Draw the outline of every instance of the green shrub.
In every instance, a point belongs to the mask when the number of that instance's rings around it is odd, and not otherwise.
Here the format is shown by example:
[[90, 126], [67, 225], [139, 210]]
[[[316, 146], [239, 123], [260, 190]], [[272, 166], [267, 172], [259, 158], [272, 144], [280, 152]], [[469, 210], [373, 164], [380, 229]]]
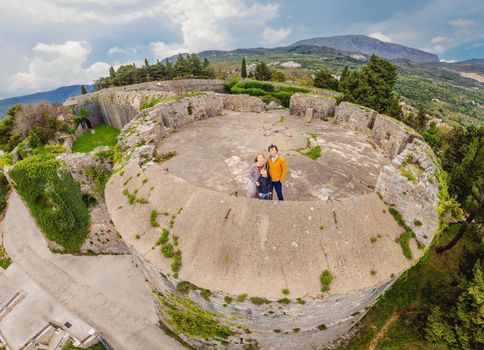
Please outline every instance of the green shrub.
[[153, 227], [158, 227], [160, 226], [158, 222], [157, 223], [157, 218], [159, 214], [156, 210], [152, 210], [150, 216], [150, 226]]
[[248, 80], [250, 81], [241, 82], [237, 83], [234, 87], [245, 89], [259, 89], [268, 92], [272, 92], [274, 91], [274, 87], [272, 84], [268, 83], [264, 83], [259, 81], [253, 80]]
[[[174, 258], [174, 260], [171, 265], [172, 271], [176, 274], [180, 271], [182, 264], [182, 258], [181, 253], [179, 250], [175, 253]], [[174, 276], [176, 277], [178, 276]]]
[[227, 81], [223, 84], [225, 94], [226, 93], [230, 93], [233, 86], [235, 86], [240, 80], [241, 79], [237, 76], [230, 76]]
[[1, 170], [0, 172], [0, 215], [5, 210], [7, 203], [8, 198], [8, 194], [10, 190], [10, 186], [3, 172]]
[[321, 149], [320, 145], [316, 145], [318, 146], [313, 147], [308, 151], [305, 154], [305, 155], [314, 160], [315, 160], [321, 156]]
[[101, 167], [88, 166], [85, 170], [85, 174], [89, 179], [93, 181], [94, 185], [93, 189], [95, 194], [100, 198], [104, 198], [104, 194], [105, 186], [111, 176], [111, 172], [105, 168]]
[[236, 300], [238, 303], [242, 303], [243, 302], [247, 299], [248, 295], [245, 293], [243, 294], [241, 294], [237, 296]]
[[66, 252], [75, 252], [80, 248], [87, 234], [88, 228], [88, 211], [79, 186], [68, 171], [62, 168], [60, 162], [51, 154], [33, 156], [15, 164], [10, 173], [11, 178], [15, 181], [17, 190], [27, 204], [40, 227], [49, 239], [63, 246]]
[[266, 96], [262, 96], [261, 99], [265, 104], [270, 104], [268, 103], [274, 102], [280, 105], [282, 105], [282, 103], [278, 98], [271, 95], [264, 95]]
[[282, 294], [287, 295], [291, 294], [290, 293], [289, 289], [285, 288], [283, 289], [282, 290]]
[[186, 294], [191, 290], [195, 290], [199, 289], [197, 286], [188, 281], [182, 281], [178, 282], [176, 287], [177, 291], [182, 292], [180, 293]]
[[207, 289], [203, 289], [200, 293], [200, 296], [206, 300], [206, 301], [210, 301], [210, 296], [211, 298], [212, 293], [211, 291]]
[[224, 296], [224, 302], [227, 304], [231, 304], [233, 300], [230, 296]]
[[261, 305], [267, 303], [268, 303], [267, 299], [259, 297], [251, 297], [250, 300], [254, 305]]
[[142, 101], [139, 108], [140, 108], [140, 112], [141, 111], [145, 109], [150, 108], [161, 102], [161, 101], [159, 98], [153, 97], [149, 99], [147, 99], [147, 98]]
[[187, 301], [184, 305], [184, 309], [168, 309], [167, 313], [170, 319], [169, 321], [175, 328], [177, 333], [178, 333], [209, 339], [215, 339], [217, 338], [226, 339], [233, 334], [228, 327], [220, 324], [213, 314], [204, 310], [196, 303]]
[[168, 242], [169, 234], [170, 234], [169, 230], [168, 230], [164, 228], [162, 232], [162, 233], [158, 239], [156, 243], [156, 245], [162, 245]]
[[171, 243], [164, 243], [161, 248], [161, 252], [163, 255], [164, 256], [168, 258], [174, 257], [175, 254], [173, 246]]
[[258, 81], [249, 81], [245, 82], [240, 82], [236, 84], [230, 89], [233, 94], [248, 94], [252, 96], [257, 96], [262, 97], [263, 101], [266, 103], [270, 102], [270, 98], [274, 98], [278, 100], [276, 101], [286, 108], [289, 107], [290, 99], [293, 94], [297, 92], [305, 93], [310, 92], [310, 90], [302, 88], [287, 86], [275, 86], [271, 84]]
[[329, 270], [324, 270], [320, 276], [320, 280], [322, 287], [322, 291], [328, 291], [329, 289], [329, 285], [331, 284], [333, 277], [333, 276]]

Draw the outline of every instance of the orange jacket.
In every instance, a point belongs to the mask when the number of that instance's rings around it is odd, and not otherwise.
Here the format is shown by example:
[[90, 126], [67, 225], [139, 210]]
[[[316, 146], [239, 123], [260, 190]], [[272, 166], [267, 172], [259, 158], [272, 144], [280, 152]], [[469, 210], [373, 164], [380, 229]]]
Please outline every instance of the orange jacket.
[[284, 181], [286, 177], [287, 171], [287, 165], [285, 160], [282, 156], [278, 156], [274, 163], [269, 155], [267, 159], [267, 161], [269, 168], [268, 172], [271, 177], [272, 181]]

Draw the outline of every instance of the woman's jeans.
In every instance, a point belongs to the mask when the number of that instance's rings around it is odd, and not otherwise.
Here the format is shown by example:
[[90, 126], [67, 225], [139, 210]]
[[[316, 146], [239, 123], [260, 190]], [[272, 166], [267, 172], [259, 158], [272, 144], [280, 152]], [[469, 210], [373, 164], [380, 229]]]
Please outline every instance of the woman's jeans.
[[277, 194], [278, 199], [282, 201], [283, 199], [282, 187], [282, 183], [279, 181], [273, 181], [273, 190], [274, 188]]

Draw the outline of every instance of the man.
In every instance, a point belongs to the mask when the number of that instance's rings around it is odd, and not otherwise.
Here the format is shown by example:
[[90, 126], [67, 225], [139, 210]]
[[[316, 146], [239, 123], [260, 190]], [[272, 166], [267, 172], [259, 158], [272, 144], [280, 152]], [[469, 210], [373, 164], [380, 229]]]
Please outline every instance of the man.
[[276, 145], [271, 144], [268, 148], [270, 155], [267, 160], [267, 162], [269, 169], [269, 174], [272, 180], [273, 189], [275, 189], [279, 200], [281, 201], [283, 200], [282, 185], [282, 181], [284, 181], [286, 177], [287, 171], [287, 165], [285, 159], [281, 156], [278, 155], [278, 149]]

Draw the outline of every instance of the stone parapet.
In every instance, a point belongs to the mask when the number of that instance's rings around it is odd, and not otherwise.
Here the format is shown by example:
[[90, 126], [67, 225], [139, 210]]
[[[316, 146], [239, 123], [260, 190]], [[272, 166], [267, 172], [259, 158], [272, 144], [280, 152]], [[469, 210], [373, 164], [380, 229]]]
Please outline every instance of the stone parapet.
[[299, 116], [304, 117], [307, 109], [312, 107], [313, 111], [313, 118], [318, 119], [326, 119], [330, 116], [335, 112], [336, 102], [336, 98], [327, 96], [327, 97], [313, 95], [309, 95], [300, 93], [297, 93], [291, 96], [289, 110], [290, 114]]

